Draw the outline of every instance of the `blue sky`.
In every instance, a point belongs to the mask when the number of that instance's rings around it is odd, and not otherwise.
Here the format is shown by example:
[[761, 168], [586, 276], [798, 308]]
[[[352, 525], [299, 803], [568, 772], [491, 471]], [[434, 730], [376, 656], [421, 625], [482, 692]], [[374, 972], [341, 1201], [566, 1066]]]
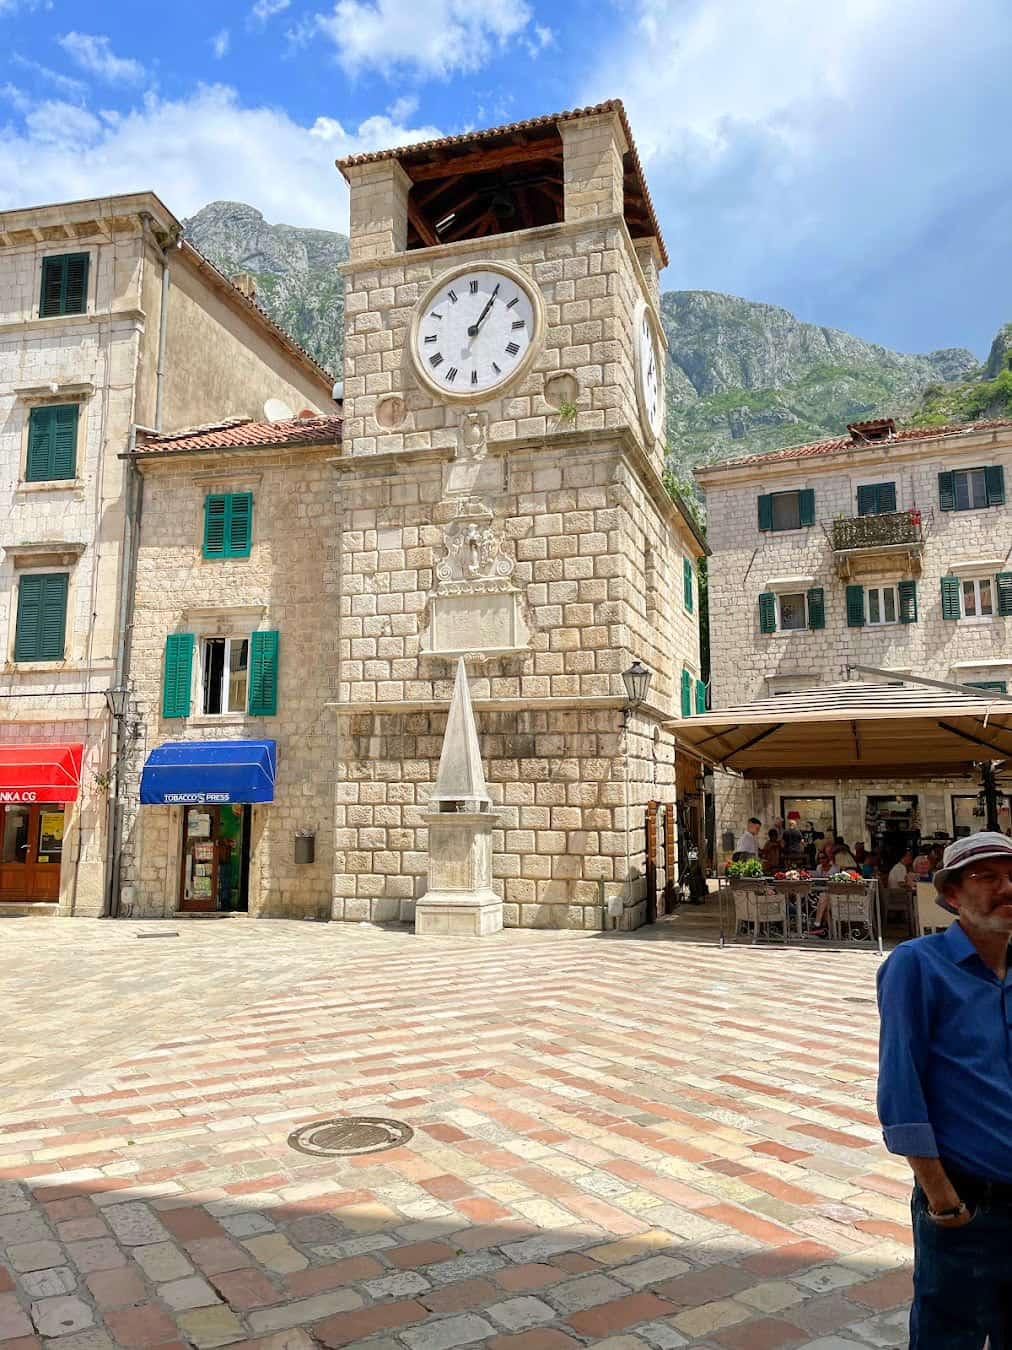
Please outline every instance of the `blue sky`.
[[345, 229], [348, 196], [332, 162], [339, 155], [532, 116], [616, 96], [624, 98], [671, 257], [665, 287], [714, 289], [783, 305], [803, 318], [911, 352], [966, 345], [982, 356], [996, 328], [1012, 318], [1012, 139], [1008, 129], [1008, 73], [1012, 68], [1012, 9], [1007, 0], [831, 0], [499, 0], [177, 0], [165, 7], [109, 0], [0, 0], [0, 208], [153, 187], [180, 217], [223, 196], [251, 202], [272, 221]]

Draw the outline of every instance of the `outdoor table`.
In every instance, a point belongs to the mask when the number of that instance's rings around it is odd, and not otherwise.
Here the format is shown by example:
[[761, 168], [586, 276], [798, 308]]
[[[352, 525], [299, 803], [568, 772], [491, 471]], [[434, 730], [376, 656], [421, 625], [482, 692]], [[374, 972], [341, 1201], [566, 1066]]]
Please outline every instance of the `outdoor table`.
[[[808, 944], [825, 941], [808, 931], [805, 924], [806, 901], [813, 910], [824, 893], [828, 893], [830, 901], [829, 932], [833, 941], [862, 946], [876, 945], [882, 952], [882, 927], [878, 881], [873, 879], [854, 882], [841, 882], [826, 878], [783, 880], [771, 878], [725, 878], [720, 878], [718, 890], [721, 932], [719, 943], [749, 941], [754, 945], [761, 941]], [[744, 920], [739, 916], [734, 897], [736, 891], [743, 895], [746, 908]], [[854, 938], [853, 929], [861, 925], [867, 926], [868, 938]], [[752, 923], [751, 935], [743, 936], [739, 931], [742, 921]], [[728, 904], [730, 908], [730, 928], [726, 922]], [[774, 932], [775, 927], [782, 931], [779, 937]], [[843, 925], [850, 931], [844, 935]]]

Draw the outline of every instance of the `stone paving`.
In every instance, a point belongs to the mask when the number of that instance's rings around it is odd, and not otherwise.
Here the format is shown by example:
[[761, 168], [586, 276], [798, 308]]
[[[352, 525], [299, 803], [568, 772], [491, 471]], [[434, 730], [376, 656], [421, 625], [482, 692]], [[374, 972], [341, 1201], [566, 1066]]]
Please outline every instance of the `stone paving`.
[[[553, 1350], [590, 1344], [614, 1350], [692, 1345], [735, 1350], [905, 1345], [910, 1257], [906, 1165], [883, 1152], [874, 1113], [875, 953], [720, 948], [679, 941], [673, 924], [633, 936], [512, 932], [479, 942], [347, 926], [240, 921], [164, 924], [23, 920], [0, 924], [4, 1112], [0, 1116], [0, 1350], [208, 1350], [227, 1345], [299, 1350], [361, 1345], [377, 1350]], [[347, 1113], [391, 1117], [414, 1129], [407, 1144], [360, 1157], [321, 1159], [292, 1150], [287, 1135], [301, 1125]]]

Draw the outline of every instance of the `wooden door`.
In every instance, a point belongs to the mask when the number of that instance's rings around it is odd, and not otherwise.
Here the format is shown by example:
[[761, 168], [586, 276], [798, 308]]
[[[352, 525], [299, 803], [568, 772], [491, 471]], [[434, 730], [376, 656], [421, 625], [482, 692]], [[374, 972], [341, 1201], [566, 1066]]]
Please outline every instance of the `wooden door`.
[[183, 851], [180, 884], [179, 909], [186, 912], [202, 912], [215, 911], [218, 906], [218, 868], [217, 864], [219, 827], [218, 808], [209, 806], [192, 806], [183, 809]]
[[8, 804], [2, 808], [0, 824], [0, 901], [56, 903], [59, 898], [65, 815], [65, 807], [59, 804]]

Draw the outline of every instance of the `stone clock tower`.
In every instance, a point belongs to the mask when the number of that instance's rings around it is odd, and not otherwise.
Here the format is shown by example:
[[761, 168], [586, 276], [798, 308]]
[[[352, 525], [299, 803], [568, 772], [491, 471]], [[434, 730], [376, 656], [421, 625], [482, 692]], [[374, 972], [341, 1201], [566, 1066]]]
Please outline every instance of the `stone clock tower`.
[[[344, 435], [337, 471], [338, 698], [333, 707], [338, 771], [333, 915], [339, 919], [409, 919], [426, 883], [426, 822], [457, 659], [466, 660], [491, 795], [502, 820], [493, 840], [494, 872], [507, 926], [632, 927], [644, 920], [644, 807], [675, 798], [675, 761], [669, 722], [695, 701], [700, 677], [695, 570], [703, 549], [686, 516], [662, 487], [664, 338], [658, 318], [659, 271], [667, 259], [621, 103], [609, 104], [338, 162], [351, 190], [351, 243], [346, 275]], [[654, 672], [648, 703], [628, 714], [622, 673], [637, 656]]]

